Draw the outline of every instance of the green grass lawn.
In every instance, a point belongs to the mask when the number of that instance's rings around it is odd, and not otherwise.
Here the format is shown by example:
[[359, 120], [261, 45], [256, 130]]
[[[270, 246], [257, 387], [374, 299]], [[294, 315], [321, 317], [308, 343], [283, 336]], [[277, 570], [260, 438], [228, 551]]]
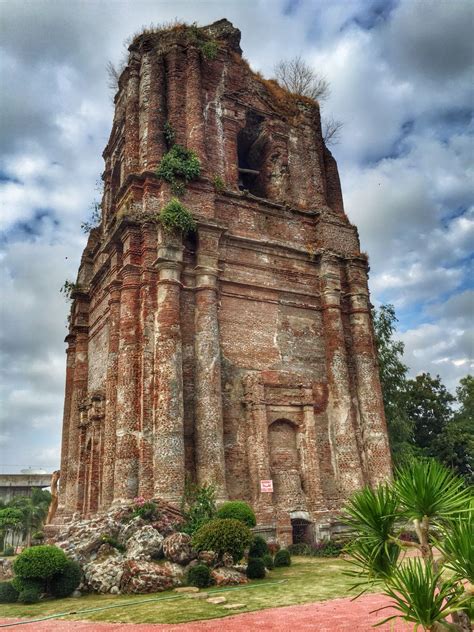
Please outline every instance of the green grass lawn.
[[[66, 619], [136, 623], [179, 623], [228, 616], [242, 611], [252, 611], [275, 607], [301, 604], [349, 596], [357, 593], [348, 593], [353, 580], [343, 573], [351, 566], [345, 561], [334, 558], [326, 558], [292, 557], [292, 567], [276, 569], [268, 573], [266, 579], [253, 581], [247, 585], [235, 588], [229, 587], [211, 588], [206, 591], [214, 596], [222, 593], [227, 599], [227, 603], [242, 603], [246, 605], [245, 609], [233, 611], [225, 611], [222, 606], [209, 604], [204, 600], [192, 599], [185, 595], [178, 595], [170, 591], [155, 594], [139, 595], [88, 595], [74, 599], [46, 600], [34, 605], [2, 604], [2, 617], [37, 618], [63, 612]], [[103, 608], [108, 606], [115, 607], [97, 612], [80, 612], [94, 608]], [[149, 601], [153, 599], [162, 601]]]

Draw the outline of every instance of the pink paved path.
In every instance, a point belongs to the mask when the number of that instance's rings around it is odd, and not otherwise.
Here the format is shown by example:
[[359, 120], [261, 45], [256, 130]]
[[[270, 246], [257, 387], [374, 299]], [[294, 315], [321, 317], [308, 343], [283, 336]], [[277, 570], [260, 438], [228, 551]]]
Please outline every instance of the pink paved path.
[[[171, 632], [194, 632], [198, 631], [209, 632], [250, 632], [256, 630], [268, 632], [299, 632], [303, 631], [332, 632], [370, 632], [373, 624], [394, 612], [390, 610], [384, 610], [379, 613], [370, 614], [370, 611], [387, 605], [388, 599], [382, 595], [366, 595], [354, 601], [347, 599], [337, 599], [323, 602], [269, 609], [235, 615], [217, 619], [179, 624], [133, 624], [101, 623], [82, 621], [48, 620], [48, 621], [8, 627], [3, 629], [21, 632]], [[398, 620], [374, 629], [383, 632], [411, 632], [413, 625], [408, 625]], [[12, 619], [1, 619], [0, 623], [13, 623]]]

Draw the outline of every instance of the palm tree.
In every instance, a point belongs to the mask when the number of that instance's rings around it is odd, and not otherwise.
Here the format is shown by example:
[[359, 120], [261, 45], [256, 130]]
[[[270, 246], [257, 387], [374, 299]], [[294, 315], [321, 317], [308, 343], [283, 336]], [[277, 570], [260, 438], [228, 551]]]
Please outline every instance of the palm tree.
[[[448, 628], [470, 632], [471, 627], [466, 613], [470, 608], [474, 568], [474, 548], [472, 544], [474, 518], [472, 490], [465, 488], [463, 480], [435, 460], [415, 460], [397, 471], [393, 484], [380, 486], [375, 490], [365, 489], [355, 494], [345, 506], [345, 520], [355, 536], [348, 548], [355, 568], [354, 574], [359, 580], [356, 586], [378, 582], [384, 591], [392, 600], [392, 606], [400, 613], [387, 618], [384, 622], [399, 616], [432, 632]], [[412, 525], [417, 536], [417, 542], [404, 542], [399, 537], [408, 522]], [[407, 545], [418, 549], [420, 558], [405, 560], [400, 554]], [[436, 560], [433, 553], [434, 546], [441, 551], [442, 557]], [[451, 614], [454, 624], [449, 624], [445, 618]]]

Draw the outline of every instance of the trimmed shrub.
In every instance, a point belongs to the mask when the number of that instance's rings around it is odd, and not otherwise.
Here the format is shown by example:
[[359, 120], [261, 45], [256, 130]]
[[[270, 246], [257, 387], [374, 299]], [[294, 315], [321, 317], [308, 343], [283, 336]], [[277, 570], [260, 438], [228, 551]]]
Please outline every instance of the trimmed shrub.
[[16, 591], [20, 593], [25, 590], [34, 589], [39, 590], [37, 591], [42, 592], [44, 588], [44, 581], [40, 579], [29, 579], [18, 577], [14, 577], [11, 582]]
[[263, 556], [269, 553], [269, 549], [266, 540], [261, 536], [256, 535], [254, 538], [250, 546], [248, 557], [251, 558], [263, 558]]
[[192, 543], [193, 547], [198, 551], [214, 551], [220, 558], [226, 552], [230, 554], [235, 562], [239, 561], [243, 556], [244, 550], [250, 543], [252, 539], [252, 534], [249, 528], [239, 520], [233, 519], [215, 519], [205, 524], [197, 530], [193, 536]]
[[13, 603], [17, 602], [19, 593], [13, 585], [12, 582], [0, 582], [0, 603]]
[[309, 556], [312, 554], [312, 550], [310, 545], [303, 543], [299, 543], [295, 544], [292, 544], [288, 546], [288, 551], [293, 555]]
[[273, 570], [274, 566], [273, 556], [268, 553], [262, 557], [262, 560], [265, 566], [268, 570]]
[[19, 595], [18, 598], [18, 602], [25, 604], [33, 604], [38, 602], [40, 598], [40, 591], [35, 588], [31, 588], [23, 590]]
[[14, 547], [10, 546], [8, 546], [4, 549], [3, 554], [3, 555], [7, 557], [16, 555], [15, 554], [15, 550]]
[[256, 519], [255, 514], [251, 507], [245, 501], [227, 501], [217, 510], [217, 517], [223, 519], [232, 519], [239, 520], [251, 528], [256, 526]]
[[81, 570], [79, 564], [72, 560], [68, 560], [65, 568], [59, 573], [54, 575], [50, 582], [49, 588], [52, 595], [57, 598], [69, 597], [79, 585], [81, 580]]
[[338, 557], [344, 547], [342, 543], [337, 543], [327, 540], [311, 545], [303, 543], [293, 544], [288, 546], [288, 549], [292, 555], [297, 555], [319, 557]]
[[277, 567], [287, 567], [291, 565], [291, 559], [290, 552], [286, 549], [280, 549], [275, 556], [274, 561], [274, 566]]
[[266, 573], [264, 561], [260, 558], [250, 558], [247, 565], [246, 574], [249, 579], [261, 579], [265, 578]]
[[68, 560], [63, 550], [57, 547], [49, 545], [42, 545], [28, 548], [23, 551], [15, 560], [13, 564], [14, 573], [19, 577], [29, 579], [48, 579], [60, 572], [66, 567]]
[[208, 587], [211, 583], [211, 574], [210, 570], [208, 566], [204, 564], [197, 564], [189, 569], [187, 576], [187, 583], [192, 586], [200, 588], [204, 588]]

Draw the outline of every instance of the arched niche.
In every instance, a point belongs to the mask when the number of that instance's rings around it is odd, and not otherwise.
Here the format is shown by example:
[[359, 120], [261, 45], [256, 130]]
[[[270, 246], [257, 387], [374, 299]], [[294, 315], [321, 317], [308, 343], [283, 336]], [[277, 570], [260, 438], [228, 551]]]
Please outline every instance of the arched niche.
[[288, 419], [276, 419], [268, 428], [268, 440], [270, 456], [270, 466], [274, 489], [274, 503], [282, 509], [289, 511], [306, 508], [306, 502], [302, 486], [300, 471], [299, 456], [297, 444], [297, 425]]

